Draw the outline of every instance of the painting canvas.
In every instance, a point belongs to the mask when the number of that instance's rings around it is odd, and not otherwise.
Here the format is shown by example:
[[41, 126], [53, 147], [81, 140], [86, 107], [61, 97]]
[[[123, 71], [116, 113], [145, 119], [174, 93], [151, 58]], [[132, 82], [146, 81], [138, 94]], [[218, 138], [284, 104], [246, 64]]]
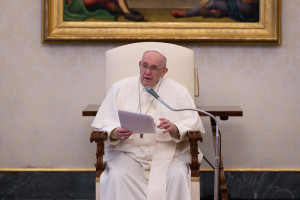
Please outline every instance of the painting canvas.
[[151, 1], [141, 0], [43, 0], [43, 42], [47, 43], [56, 42], [105, 42], [122, 41], [126, 42], [139, 41], [157, 41], [182, 42], [228, 44], [236, 43], [241, 44], [280, 44], [281, 38], [281, 0], [219, 0], [215, 1], [209, 0], [189, 0], [185, 1], [177, 0], [153, 0]]
[[64, 0], [64, 12], [63, 17], [64, 21], [119, 21], [127, 22], [131, 21], [140, 22], [231, 22], [235, 21], [242, 22], [259, 22], [259, 0], [249, 0], [245, 1], [239, 0], [233, 0], [229, 1], [225, 0], [200, 0], [199, 2], [189, 1], [181, 1], [180, 3], [177, 1], [159, 1], [155, 0], [151, 1], [115, 0]]

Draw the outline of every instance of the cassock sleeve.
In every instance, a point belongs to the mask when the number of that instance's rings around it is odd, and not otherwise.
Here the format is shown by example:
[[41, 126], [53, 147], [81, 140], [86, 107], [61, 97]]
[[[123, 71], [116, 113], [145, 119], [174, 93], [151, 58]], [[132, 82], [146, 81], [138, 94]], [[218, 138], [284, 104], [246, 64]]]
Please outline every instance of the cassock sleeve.
[[120, 126], [119, 118], [118, 116], [116, 104], [116, 100], [117, 90], [115, 86], [112, 86], [102, 103], [92, 124], [92, 127], [96, 128], [102, 131], [106, 131], [108, 135], [108, 139], [110, 144], [115, 145], [119, 144], [121, 140], [110, 140], [110, 135], [114, 129]]
[[[177, 120], [173, 122], [177, 127], [179, 131], [180, 137], [181, 138], [175, 137], [171, 133], [170, 135], [175, 142], [179, 142], [185, 140], [187, 136], [187, 131], [197, 131], [199, 130], [203, 135], [205, 132], [204, 127], [197, 111], [179, 111], [175, 114], [179, 114], [179, 120]], [[194, 102], [192, 98], [189, 94], [190, 93], [186, 92], [185, 95], [180, 95], [180, 98], [177, 98], [176, 107], [177, 108], [196, 108]]]

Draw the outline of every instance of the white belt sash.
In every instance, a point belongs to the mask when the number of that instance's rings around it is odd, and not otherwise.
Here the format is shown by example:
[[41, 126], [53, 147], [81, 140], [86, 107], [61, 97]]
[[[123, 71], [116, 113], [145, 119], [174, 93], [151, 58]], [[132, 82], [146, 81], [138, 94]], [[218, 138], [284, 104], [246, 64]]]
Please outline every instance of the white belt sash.
[[166, 200], [166, 180], [167, 176], [166, 178], [168, 168], [174, 156], [176, 148], [176, 143], [172, 141], [167, 141], [169, 142], [163, 141], [157, 141], [157, 144], [155, 152], [153, 158], [150, 173], [148, 185], [148, 189], [147, 200]]

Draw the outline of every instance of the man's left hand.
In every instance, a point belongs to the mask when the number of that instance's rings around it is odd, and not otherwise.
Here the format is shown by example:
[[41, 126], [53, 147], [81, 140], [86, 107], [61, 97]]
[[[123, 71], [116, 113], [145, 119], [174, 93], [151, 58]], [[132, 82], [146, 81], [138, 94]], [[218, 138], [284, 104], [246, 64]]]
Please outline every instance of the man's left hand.
[[177, 133], [179, 132], [177, 127], [170, 121], [164, 118], [159, 118], [160, 122], [160, 123], [157, 127], [157, 128], [164, 129], [166, 129], [162, 132], [165, 133], [169, 133], [167, 132], [173, 133]]

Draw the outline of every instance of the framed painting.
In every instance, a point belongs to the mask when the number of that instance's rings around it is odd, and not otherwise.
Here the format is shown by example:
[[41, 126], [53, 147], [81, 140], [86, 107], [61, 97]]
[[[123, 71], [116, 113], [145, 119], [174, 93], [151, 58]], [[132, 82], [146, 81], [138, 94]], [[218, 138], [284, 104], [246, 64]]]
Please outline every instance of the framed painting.
[[[224, 0], [225, 6], [219, 8], [218, 5], [213, 5], [210, 0], [190, 0], [184, 1], [164, 0], [166, 1], [156, 0], [149, 1], [143, 0], [85, 0], [42, 0], [42, 43], [104, 43], [113, 42], [122, 43], [148, 41], [157, 41], [177, 43], [210, 44], [281, 44], [281, 0]], [[250, 4], [252, 8], [245, 7], [252, 15], [246, 18], [242, 12], [239, 3]]]

